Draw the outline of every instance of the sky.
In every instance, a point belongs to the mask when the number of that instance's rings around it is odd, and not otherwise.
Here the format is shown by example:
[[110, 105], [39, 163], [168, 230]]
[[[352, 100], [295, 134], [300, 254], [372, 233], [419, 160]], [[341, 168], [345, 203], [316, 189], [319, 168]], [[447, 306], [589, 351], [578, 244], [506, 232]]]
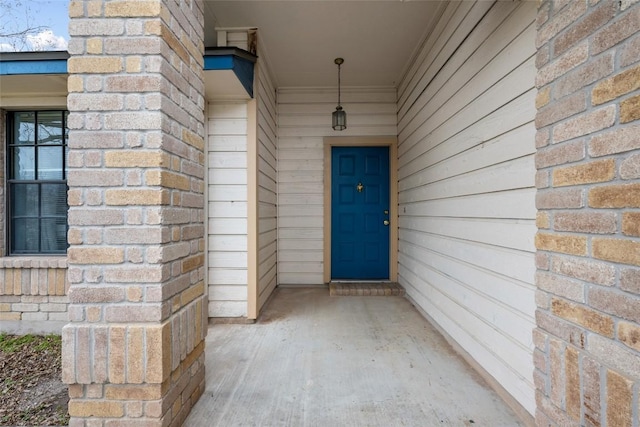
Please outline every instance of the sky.
[[68, 11], [69, 0], [0, 0], [0, 34], [13, 33], [27, 28], [44, 27], [24, 37], [12, 39], [0, 36], [0, 51], [11, 51], [18, 50], [22, 51], [41, 50], [66, 50], [69, 38], [68, 31], [69, 16]]

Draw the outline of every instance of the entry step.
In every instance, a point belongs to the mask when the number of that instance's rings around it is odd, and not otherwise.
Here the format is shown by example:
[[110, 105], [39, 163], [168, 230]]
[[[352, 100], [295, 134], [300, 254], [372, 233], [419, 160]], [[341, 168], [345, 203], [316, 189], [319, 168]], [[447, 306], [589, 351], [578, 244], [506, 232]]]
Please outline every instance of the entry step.
[[405, 289], [397, 283], [385, 282], [332, 282], [329, 284], [330, 296], [405, 296]]

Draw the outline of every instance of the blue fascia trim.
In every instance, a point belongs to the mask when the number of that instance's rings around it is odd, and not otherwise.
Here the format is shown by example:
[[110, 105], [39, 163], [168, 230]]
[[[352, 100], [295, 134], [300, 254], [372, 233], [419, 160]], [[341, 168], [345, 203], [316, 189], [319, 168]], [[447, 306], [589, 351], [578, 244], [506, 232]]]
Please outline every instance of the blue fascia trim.
[[67, 74], [67, 59], [53, 59], [51, 60], [36, 60], [22, 61], [18, 60], [0, 61], [0, 75], [19, 75], [42, 74]]
[[251, 98], [255, 97], [253, 93], [254, 73], [254, 63], [242, 58], [237, 58], [237, 56], [234, 60], [234, 66], [233, 70], [240, 82], [243, 86]]
[[204, 55], [204, 71], [213, 70], [229, 70], [233, 69], [234, 59], [233, 55], [218, 55], [212, 56]]
[[229, 54], [230, 55], [204, 55], [204, 71], [217, 70], [232, 70], [251, 98], [253, 98], [254, 66], [254, 62], [241, 57]]
[[[239, 51], [242, 54], [222, 52], [217, 52], [217, 54], [205, 54], [204, 59], [204, 70], [232, 70], [249, 95], [253, 98], [254, 66], [256, 57], [246, 53], [247, 58], [241, 55], [245, 53], [237, 49], [230, 49], [231, 52]], [[30, 59], [21, 59], [17, 60], [13, 59], [4, 60], [0, 58], [0, 75], [31, 75], [54, 74], [67, 74], [67, 59]]]

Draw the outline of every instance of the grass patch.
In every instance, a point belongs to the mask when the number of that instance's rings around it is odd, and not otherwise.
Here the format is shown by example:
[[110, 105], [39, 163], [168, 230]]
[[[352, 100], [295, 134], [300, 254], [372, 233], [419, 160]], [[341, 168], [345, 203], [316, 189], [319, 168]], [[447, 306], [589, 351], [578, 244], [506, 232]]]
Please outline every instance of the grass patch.
[[62, 343], [61, 336], [53, 334], [43, 337], [38, 343], [35, 347], [37, 351], [48, 351], [57, 350], [61, 349]]
[[18, 350], [24, 345], [32, 343], [36, 340], [36, 336], [29, 334], [21, 336], [13, 336], [2, 333], [0, 336], [0, 351], [7, 353], [13, 353]]
[[34, 348], [37, 351], [41, 351], [56, 350], [61, 348], [61, 336], [53, 334], [44, 336], [37, 336], [32, 334], [28, 334], [20, 336], [7, 335], [6, 333], [0, 333], [0, 351], [7, 353], [13, 353], [21, 349], [25, 345], [31, 344], [37, 341]]

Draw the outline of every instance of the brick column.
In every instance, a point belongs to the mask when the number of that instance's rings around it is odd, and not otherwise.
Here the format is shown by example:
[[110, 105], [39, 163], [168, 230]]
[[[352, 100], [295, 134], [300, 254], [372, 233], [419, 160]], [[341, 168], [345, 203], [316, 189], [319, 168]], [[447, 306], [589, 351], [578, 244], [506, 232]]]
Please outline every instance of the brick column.
[[534, 378], [537, 391], [536, 424], [560, 426], [638, 426], [640, 379], [640, 147], [640, 6], [637, 0], [565, 1], [542, 1], [538, 11], [537, 58], [538, 113], [536, 119], [538, 233], [536, 237], [537, 255], [537, 327], [534, 332]]
[[70, 3], [69, 116], [69, 239], [70, 323], [63, 329], [63, 380], [69, 384], [71, 426], [156, 426], [180, 425], [204, 388], [204, 336], [206, 332], [206, 307], [204, 281], [204, 151], [203, 8], [202, 0], [144, 0], [74, 1]]
[[0, 185], [0, 257], [5, 257], [6, 243], [5, 239], [6, 233], [5, 222], [7, 213], [5, 209], [6, 205], [6, 201], [4, 191], [6, 187], [5, 176], [5, 153], [7, 149], [6, 132], [6, 111], [0, 108]]

